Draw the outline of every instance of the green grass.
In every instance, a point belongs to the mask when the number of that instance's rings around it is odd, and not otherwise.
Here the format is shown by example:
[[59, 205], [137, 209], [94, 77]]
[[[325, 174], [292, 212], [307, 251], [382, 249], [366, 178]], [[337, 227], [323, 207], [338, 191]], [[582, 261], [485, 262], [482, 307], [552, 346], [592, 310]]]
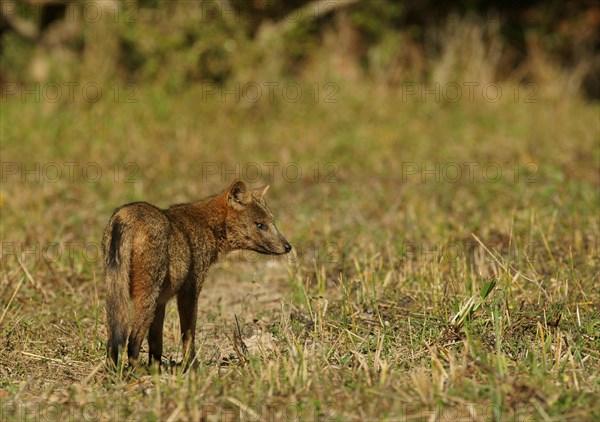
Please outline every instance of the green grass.
[[[278, 98], [244, 105], [215, 98], [203, 102], [200, 87], [170, 97], [155, 87], [139, 86], [137, 103], [116, 102], [107, 97], [96, 103], [38, 103], [13, 100], [3, 103], [1, 132], [3, 169], [1, 193], [2, 271], [0, 281], [0, 407], [2, 420], [51, 420], [56, 412], [74, 419], [221, 420], [428, 420], [434, 415], [440, 420], [597, 420], [600, 416], [597, 397], [600, 392], [599, 153], [598, 105], [567, 98], [546, 97], [542, 86], [538, 103], [515, 102], [507, 95], [497, 102], [403, 102], [400, 91], [383, 93], [368, 83], [349, 85], [339, 82], [338, 103], [315, 103], [309, 95], [294, 104]], [[104, 284], [98, 246], [103, 228], [115, 206], [140, 199], [162, 206], [203, 197], [222, 190], [238, 176], [253, 180], [253, 162], [264, 172], [254, 183], [272, 182], [267, 198], [283, 234], [297, 247], [294, 257], [282, 260], [235, 253], [212, 268], [201, 296], [197, 341], [199, 368], [186, 374], [135, 374], [120, 379], [103, 368], [105, 344]], [[165, 329], [165, 360], [181, 359], [176, 306], [169, 305]], [[233, 169], [238, 162], [240, 174], [206, 174], [215, 165]], [[35, 173], [10, 172], [6, 163], [28, 166]], [[475, 170], [454, 181], [456, 166]], [[248, 355], [236, 338], [236, 315]], [[90, 173], [67, 174], [71, 162]], [[56, 163], [64, 172], [56, 178], [50, 163]], [[268, 162], [279, 163], [270, 181]], [[413, 172], [422, 165], [434, 173]]]

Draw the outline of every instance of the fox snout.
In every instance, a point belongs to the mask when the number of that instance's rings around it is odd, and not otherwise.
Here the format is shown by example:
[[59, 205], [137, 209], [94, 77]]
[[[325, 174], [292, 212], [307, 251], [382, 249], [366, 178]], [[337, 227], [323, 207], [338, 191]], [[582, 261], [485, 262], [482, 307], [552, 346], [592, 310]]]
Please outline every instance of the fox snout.
[[273, 255], [281, 255], [289, 253], [292, 249], [291, 245], [273, 224], [266, 224], [267, 228], [258, 231], [264, 231], [264, 234], [260, 233], [259, 237], [255, 241], [253, 249], [259, 253]]
[[283, 255], [288, 253], [292, 250], [292, 246], [284, 239], [284, 243], [281, 244], [281, 246], [275, 249], [270, 250], [257, 248], [255, 250], [262, 254], [279, 255]]
[[[265, 246], [269, 254], [278, 255], [283, 255], [289, 253], [292, 249], [292, 245], [288, 242], [275, 225], [273, 223], [267, 224], [266, 237], [267, 239], [262, 238], [262, 245]], [[270, 241], [269, 237], [275, 240], [275, 242]]]
[[283, 252], [277, 253], [281, 255], [289, 253], [292, 249], [292, 247], [286, 239], [282, 236], [281, 237], [281, 241], [282, 241], [281, 245], [282, 245]]

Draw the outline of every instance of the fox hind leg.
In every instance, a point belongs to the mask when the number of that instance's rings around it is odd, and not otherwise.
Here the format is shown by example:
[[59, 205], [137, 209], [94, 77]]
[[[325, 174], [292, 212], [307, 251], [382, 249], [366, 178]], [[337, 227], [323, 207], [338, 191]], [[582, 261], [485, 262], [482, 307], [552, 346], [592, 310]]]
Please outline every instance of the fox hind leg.
[[148, 333], [149, 353], [149, 363], [157, 362], [160, 367], [163, 347], [163, 329], [165, 313], [165, 304], [158, 304], [154, 317]]
[[142, 342], [151, 325], [154, 318], [154, 314], [156, 309], [156, 298], [139, 298], [134, 300], [135, 317], [133, 322], [128, 344], [128, 357], [130, 365], [137, 366], [139, 358], [139, 354]]
[[148, 250], [134, 254], [133, 266], [131, 295], [134, 307], [134, 317], [129, 338], [128, 349], [128, 356], [130, 365], [136, 366], [138, 362], [141, 345], [158, 313], [162, 311], [161, 324], [161, 333], [162, 331], [162, 318], [164, 318], [164, 306], [161, 310], [158, 304], [158, 300], [160, 289], [164, 281], [166, 274], [166, 259], [148, 259], [148, 257], [156, 258], [166, 256], [166, 246], [165, 244], [164, 253], [160, 250]]

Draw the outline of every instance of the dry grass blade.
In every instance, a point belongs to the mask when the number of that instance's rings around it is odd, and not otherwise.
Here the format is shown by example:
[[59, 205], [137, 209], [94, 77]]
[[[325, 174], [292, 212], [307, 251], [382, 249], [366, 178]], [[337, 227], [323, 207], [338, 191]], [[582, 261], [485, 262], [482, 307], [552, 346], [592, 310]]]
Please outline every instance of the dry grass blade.
[[21, 278], [14, 291], [5, 308], [1, 317], [0, 318], [0, 328], [2, 325], [2, 323], [11, 304], [19, 290], [23, 281], [24, 281], [24, 278]]
[[234, 315], [236, 324], [236, 326], [233, 332], [233, 339], [229, 341], [231, 341], [233, 348], [241, 363], [245, 365], [249, 362], [249, 353], [248, 348], [243, 339], [237, 315]]
[[42, 294], [44, 300], [47, 300], [47, 295], [46, 291], [42, 288], [41, 287], [33, 277], [25, 265], [17, 255], [16, 257], [18, 262], [20, 266], [25, 274], [27, 278], [31, 283], [35, 290]]
[[257, 420], [257, 421], [261, 419], [260, 415], [255, 412], [252, 408], [246, 405], [239, 400], [233, 397], [228, 397], [223, 398], [227, 401], [239, 408], [242, 412], [248, 416], [250, 420]]
[[102, 362], [98, 364], [97, 364], [81, 383], [83, 386], [87, 385], [98, 372], [101, 369], [106, 365], [104, 364], [106, 363]]

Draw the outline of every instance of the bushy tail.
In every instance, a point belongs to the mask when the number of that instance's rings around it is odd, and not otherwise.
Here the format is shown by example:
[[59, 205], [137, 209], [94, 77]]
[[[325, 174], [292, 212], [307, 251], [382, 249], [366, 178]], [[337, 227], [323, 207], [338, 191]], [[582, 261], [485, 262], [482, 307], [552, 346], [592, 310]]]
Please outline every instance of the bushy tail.
[[107, 298], [107, 313], [108, 331], [107, 358], [118, 366], [118, 359], [127, 342], [130, 328], [130, 276], [131, 234], [119, 219], [118, 215], [114, 215], [105, 231], [103, 243], [105, 270], [106, 268]]

